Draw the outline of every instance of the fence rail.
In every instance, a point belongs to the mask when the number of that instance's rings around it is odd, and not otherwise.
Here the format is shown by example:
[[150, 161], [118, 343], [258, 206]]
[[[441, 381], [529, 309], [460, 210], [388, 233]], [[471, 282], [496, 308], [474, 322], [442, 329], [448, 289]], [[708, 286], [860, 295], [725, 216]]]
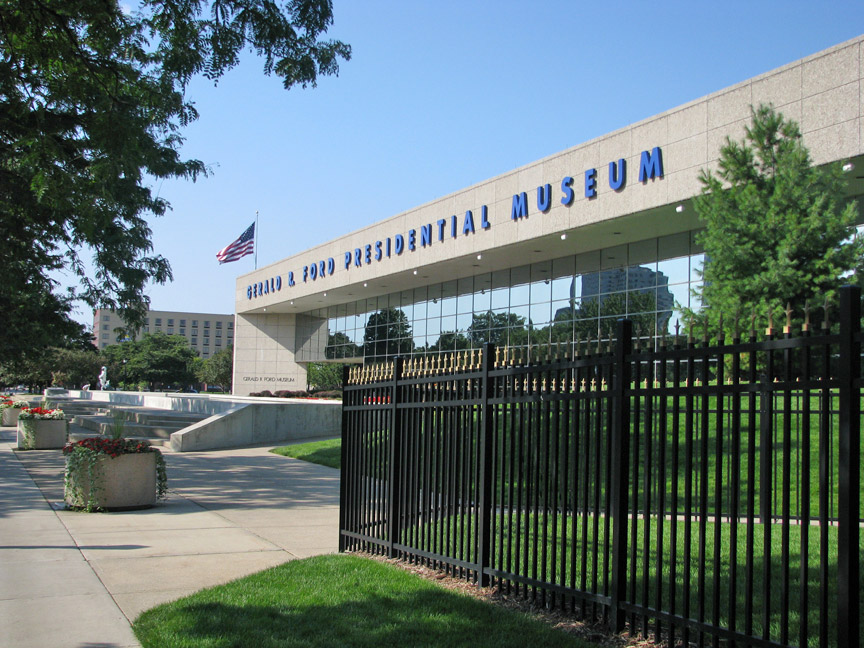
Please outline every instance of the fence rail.
[[839, 333], [774, 334], [728, 344], [674, 340], [671, 344], [633, 344], [629, 321], [621, 320], [611, 351], [597, 347], [528, 364], [489, 344], [480, 352], [346, 370], [344, 383], [340, 549], [380, 552], [432, 565], [487, 585], [491, 583], [592, 620], [661, 640], [749, 646], [860, 646], [861, 362], [860, 290], [842, 290]]

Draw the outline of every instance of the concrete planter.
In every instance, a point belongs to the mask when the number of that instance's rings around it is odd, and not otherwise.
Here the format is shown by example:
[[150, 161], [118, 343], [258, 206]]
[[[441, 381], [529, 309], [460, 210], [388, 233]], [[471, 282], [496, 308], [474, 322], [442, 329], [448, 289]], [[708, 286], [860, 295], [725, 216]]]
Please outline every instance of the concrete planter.
[[2, 420], [0, 423], [3, 426], [16, 426], [17, 424], [19, 415], [21, 411], [21, 408], [16, 408], [11, 407], [5, 408], [2, 412]]
[[[77, 471], [68, 477], [65, 492], [65, 500], [68, 506], [85, 507], [89, 504], [96, 508], [111, 510], [129, 510], [153, 507], [157, 498], [156, 452], [121, 454], [115, 458], [104, 454], [99, 456], [93, 471], [93, 480], [96, 484], [92, 503], [90, 497], [92, 485], [91, 478], [86, 468]], [[69, 460], [67, 456], [67, 475]]]
[[17, 444], [20, 449], [56, 449], [63, 448], [67, 440], [67, 421], [63, 419], [17, 419]]

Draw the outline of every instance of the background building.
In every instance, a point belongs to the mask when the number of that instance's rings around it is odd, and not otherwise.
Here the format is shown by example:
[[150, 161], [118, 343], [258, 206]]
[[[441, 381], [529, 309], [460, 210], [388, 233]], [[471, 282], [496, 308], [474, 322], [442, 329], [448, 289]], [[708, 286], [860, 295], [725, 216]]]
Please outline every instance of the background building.
[[[138, 334], [161, 332], [170, 335], [181, 335], [187, 339], [191, 348], [195, 350], [201, 357], [206, 358], [233, 344], [234, 334], [234, 314], [221, 314], [159, 311], [149, 310], [144, 325]], [[124, 322], [115, 311], [97, 308], [94, 312], [93, 342], [100, 350], [110, 345], [120, 343], [131, 337]]]
[[679, 307], [699, 308], [691, 294], [705, 256], [694, 240], [701, 225], [689, 201], [700, 192], [699, 172], [715, 167], [726, 137], [741, 141], [751, 120], [751, 107], [770, 103], [786, 117], [797, 122], [815, 165], [842, 162], [849, 178], [845, 198], [858, 199], [864, 192], [864, 39], [860, 37], [385, 220], [237, 278], [234, 394], [305, 384], [306, 363], [317, 361], [377, 362], [395, 354], [437, 353], [494, 342], [531, 353], [549, 346], [606, 335], [620, 316], [632, 317], [644, 335], [673, 331]]

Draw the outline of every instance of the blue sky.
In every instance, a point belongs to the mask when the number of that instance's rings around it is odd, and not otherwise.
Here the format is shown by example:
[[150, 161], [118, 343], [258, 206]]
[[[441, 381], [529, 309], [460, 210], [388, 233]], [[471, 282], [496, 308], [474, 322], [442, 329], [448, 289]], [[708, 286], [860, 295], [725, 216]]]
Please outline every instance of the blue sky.
[[[864, 32], [864, 2], [634, 2], [576, 2], [335, 0], [335, 22], [328, 34], [353, 46], [353, 60], [342, 64], [339, 76], [322, 78], [317, 88], [284, 90], [278, 78], [264, 76], [261, 62], [250, 54], [216, 85], [197, 78], [187, 90], [202, 116], [185, 130], [184, 155], [210, 164], [213, 174], [196, 182], [164, 181], [153, 188], [174, 207], [167, 216], [150, 219], [155, 249], [173, 266], [174, 282], [149, 288], [152, 310], [233, 313], [235, 278], [254, 269], [253, 256], [220, 266], [214, 254], [241, 234], [259, 211], [258, 268], [391, 216], [853, 38]], [[82, 306], [75, 318], [92, 325], [92, 312]]]

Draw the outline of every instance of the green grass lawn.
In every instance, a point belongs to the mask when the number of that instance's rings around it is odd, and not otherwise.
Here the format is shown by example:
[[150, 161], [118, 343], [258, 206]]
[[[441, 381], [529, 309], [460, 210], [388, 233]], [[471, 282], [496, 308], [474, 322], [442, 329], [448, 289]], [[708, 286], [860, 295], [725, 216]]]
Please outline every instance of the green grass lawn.
[[341, 438], [322, 441], [296, 444], [274, 448], [270, 452], [284, 456], [296, 458], [306, 461], [338, 469], [341, 465]]
[[430, 646], [469, 646], [473, 648], [509, 646], [570, 646], [585, 648], [591, 645], [521, 613], [496, 606], [444, 588], [391, 565], [356, 556], [332, 555], [292, 561], [224, 585], [210, 588], [143, 613], [132, 626], [144, 648], [229, 647], [252, 646], [258, 648], [302, 646], [329, 648], [333, 646]]
[[[710, 622], [716, 593], [720, 626], [729, 624], [731, 616], [736, 618], [736, 630], [743, 631], [749, 602], [755, 636], [763, 631], [766, 584], [769, 594], [768, 635], [778, 641], [784, 625], [795, 644], [802, 622], [800, 611], [803, 603], [806, 610], [807, 635], [815, 642], [823, 615], [829, 627], [829, 646], [836, 646], [837, 613], [837, 527], [827, 527], [828, 608], [821, 608], [819, 595], [820, 527], [793, 525], [789, 528], [788, 561], [782, 561], [783, 535], [779, 524], [771, 524], [770, 552], [766, 552], [764, 539], [765, 525], [757, 523], [754, 529], [753, 565], [748, 565], [746, 546], [747, 526], [740, 523], [734, 538], [730, 523], [704, 522], [706, 568], [704, 588], [705, 620]], [[607, 542], [605, 516], [581, 515], [574, 521], [571, 515], [512, 513], [512, 528], [506, 527], [510, 512], [504, 508], [494, 515], [491, 554], [493, 568], [564, 586], [607, 594], [611, 569], [604, 553]], [[675, 613], [682, 614], [686, 600], [691, 618], [698, 618], [700, 592], [696, 566], [699, 555], [698, 539], [702, 524], [695, 520], [690, 526], [690, 547], [693, 563], [689, 572], [684, 565], [686, 522], [654, 517], [632, 520], [628, 530], [627, 563], [628, 581], [632, 583], [633, 602], [657, 607], [657, 578], [660, 577], [660, 609], [667, 609], [674, 592]], [[410, 546], [421, 546], [433, 552], [470, 561], [476, 560], [476, 518], [469, 514], [448, 516], [402, 530], [401, 542]], [[789, 581], [788, 618], [781, 617], [781, 582], [787, 569]], [[801, 546], [803, 529], [807, 530], [806, 598], [802, 601], [805, 590], [801, 577], [803, 557]], [[751, 571], [752, 585], [748, 593], [748, 567]], [[673, 527], [677, 537], [673, 548], [671, 541]], [[658, 550], [657, 539], [662, 532], [662, 548]], [[715, 554], [714, 541], [719, 540], [719, 554]], [[860, 556], [864, 562], [864, 545]], [[676, 576], [670, 580], [673, 567]]]

